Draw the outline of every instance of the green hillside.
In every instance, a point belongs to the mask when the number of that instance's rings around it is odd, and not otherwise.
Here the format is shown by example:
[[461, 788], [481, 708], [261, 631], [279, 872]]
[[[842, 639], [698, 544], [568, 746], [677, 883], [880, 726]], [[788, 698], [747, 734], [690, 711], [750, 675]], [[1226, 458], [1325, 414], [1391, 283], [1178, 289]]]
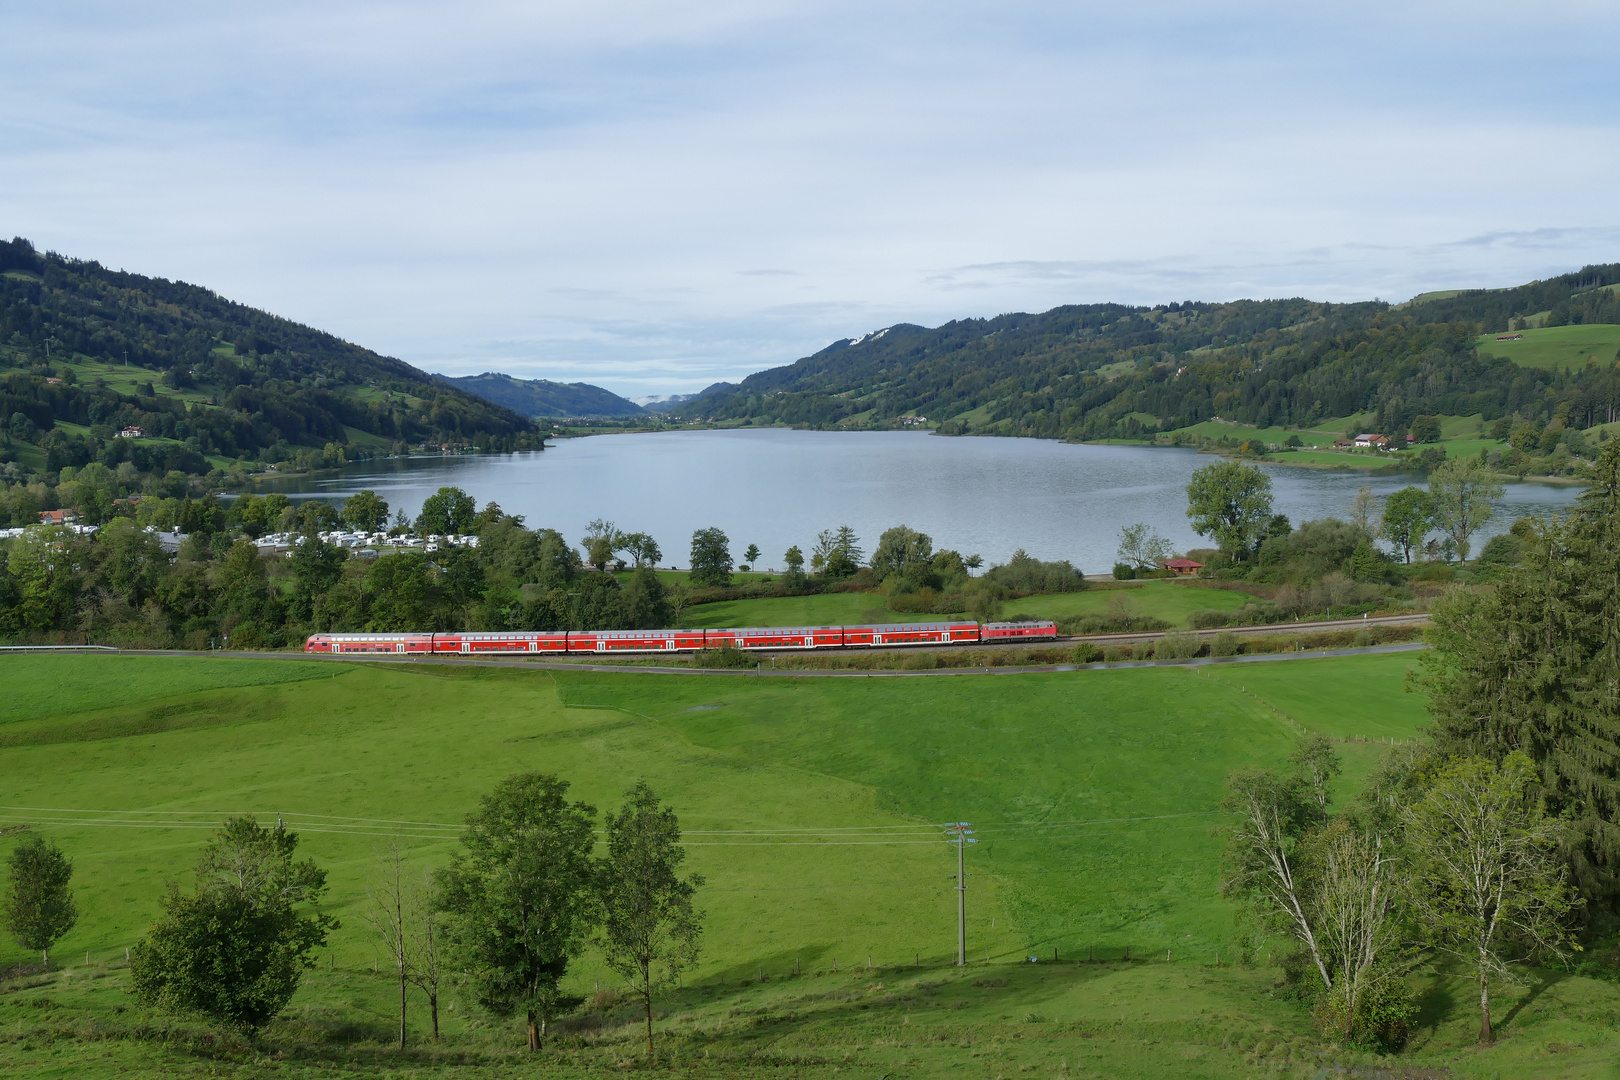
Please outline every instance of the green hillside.
[[479, 375], [459, 377], [439, 376], [440, 380], [483, 399], [528, 417], [613, 417], [645, 414], [646, 410], [630, 401], [599, 387], [584, 383], [561, 383], [545, 380], [527, 380], [492, 372]]
[[1504, 335], [1486, 334], [1477, 339], [1476, 348], [1481, 352], [1507, 359], [1520, 366], [1559, 371], [1580, 370], [1590, 362], [1612, 368], [1620, 351], [1620, 324], [1597, 323], [1526, 329], [1510, 332], [1521, 336], [1515, 340], [1499, 340]]
[[[270, 661], [239, 677], [230, 659], [49, 656], [7, 670], [32, 703], [0, 722], [11, 827], [32, 820], [73, 855], [81, 921], [56, 950], [67, 971], [0, 983], [0, 1064], [11, 1076], [230, 1075], [525, 1075], [513, 1026], [485, 1019], [457, 989], [446, 996], [444, 1045], [424, 1046], [424, 1010], [413, 1004], [411, 1053], [389, 1050], [396, 999], [363, 916], [365, 886], [390, 835], [401, 835], [415, 869], [443, 861], [453, 843], [453, 825], [498, 778], [519, 769], [553, 770], [574, 782], [573, 795], [610, 808], [630, 781], [645, 777], [680, 814], [708, 925], [702, 963], [660, 1007], [668, 1072], [685, 1076], [1012, 1075], [1232, 1078], [1378, 1063], [1322, 1043], [1303, 1007], [1271, 992], [1277, 969], [1233, 967], [1233, 909], [1218, 897], [1218, 800], [1227, 769], [1280, 760], [1301, 725], [1357, 739], [1409, 736], [1423, 720], [1422, 699], [1400, 691], [1408, 655], [1233, 666], [898, 680], [615, 675]], [[255, 1050], [130, 1007], [122, 953], [154, 918], [165, 881], [180, 880], [221, 812], [281, 813], [332, 877], [331, 910], [342, 922], [329, 952]], [[1503, 1042], [1475, 1052], [1465, 985], [1439, 970], [1421, 974], [1422, 1031], [1401, 1066], [1457, 1077], [1542, 1076], [1552, 1042], [1560, 1076], [1597, 1076], [1613, 1056], [1616, 988], [1579, 977], [1503, 991]], [[540, 1059], [549, 1076], [596, 1076], [635, 1057], [635, 1015], [605, 997], [591, 1020], [559, 1025], [562, 1043]], [[954, 858], [931, 822], [972, 819], [983, 842], [969, 853], [969, 970], [954, 970]], [[1346, 741], [1346, 794], [1376, 760], [1377, 743]], [[589, 953], [568, 982], [586, 993], [614, 982]], [[53, 711], [41, 704], [45, 686], [86, 687]], [[7, 941], [0, 966], [28, 959]]]
[[[205, 287], [109, 269], [96, 262], [37, 252], [27, 240], [0, 243], [0, 465], [12, 461], [51, 471], [98, 461], [110, 468], [128, 460], [141, 472], [204, 474], [220, 460], [324, 462], [398, 451], [423, 444], [504, 450], [541, 447], [541, 434], [529, 419], [441, 382], [405, 363], [308, 327], [221, 297]], [[147, 440], [114, 438], [125, 427], [140, 427]]]
[[995, 434], [1094, 440], [1149, 437], [1219, 420], [1261, 428], [1311, 430], [1334, 418], [1365, 415], [1370, 430], [1403, 435], [1420, 414], [1481, 415], [1489, 421], [1513, 413], [1544, 424], [1556, 416], [1575, 429], [1603, 421], [1620, 401], [1620, 379], [1612, 369], [1566, 372], [1522, 367], [1493, 348], [1478, 348], [1480, 338], [1531, 325], [1563, 329], [1620, 322], [1620, 264], [1608, 264], [1508, 289], [1435, 291], [1396, 307], [1380, 302], [1329, 304], [1300, 299], [1130, 306], [1111, 304], [1064, 306], [1041, 313], [955, 321], [933, 328], [902, 324], [840, 342], [791, 364], [765, 371], [676, 408], [679, 415], [723, 421], [779, 422], [816, 427], [893, 427], [921, 418], [944, 434]]

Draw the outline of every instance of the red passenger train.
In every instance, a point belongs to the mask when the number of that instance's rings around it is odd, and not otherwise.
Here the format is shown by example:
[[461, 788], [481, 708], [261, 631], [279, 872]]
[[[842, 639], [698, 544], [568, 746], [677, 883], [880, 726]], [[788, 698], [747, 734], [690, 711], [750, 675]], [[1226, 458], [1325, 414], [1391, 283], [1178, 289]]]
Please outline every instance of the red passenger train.
[[988, 623], [937, 623], [785, 628], [745, 628], [694, 630], [522, 631], [486, 632], [316, 634], [307, 638], [305, 652], [343, 654], [597, 654], [631, 652], [685, 652], [726, 647], [742, 650], [769, 650], [932, 645], [1056, 639], [1056, 623], [1046, 621]]

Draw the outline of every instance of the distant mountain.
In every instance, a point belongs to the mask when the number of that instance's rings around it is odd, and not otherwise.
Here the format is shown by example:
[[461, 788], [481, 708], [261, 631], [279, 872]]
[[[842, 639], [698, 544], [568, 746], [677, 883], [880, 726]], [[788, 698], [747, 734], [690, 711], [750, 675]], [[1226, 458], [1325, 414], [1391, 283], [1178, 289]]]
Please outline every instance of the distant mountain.
[[[437, 380], [410, 365], [312, 328], [222, 297], [205, 287], [132, 273], [34, 248], [20, 238], [0, 243], [0, 415], [10, 418], [11, 447], [0, 445], [0, 460], [32, 461], [40, 453], [51, 470], [96, 459], [110, 465], [132, 459], [141, 470], [203, 472], [210, 467], [204, 456], [275, 462], [292, 459], [305, 450], [364, 457], [426, 443], [500, 450], [539, 449], [543, 435], [529, 419]], [[147, 440], [113, 438], [127, 426], [146, 431]]]
[[1384, 302], [1326, 303], [1302, 299], [1176, 303], [1147, 307], [1102, 303], [955, 321], [933, 328], [902, 324], [833, 343], [817, 353], [674, 406], [675, 416], [792, 424], [816, 428], [888, 428], [927, 423], [945, 434], [991, 434], [1087, 440], [1152, 436], [1217, 418], [1261, 427], [1310, 424], [1372, 411], [1371, 431], [1401, 432], [1420, 414], [1557, 417], [1573, 428], [1610, 418], [1620, 406], [1620, 371], [1606, 364], [1567, 373], [1528, 369], [1475, 349], [1477, 336], [1531, 327], [1620, 322], [1620, 265], [1611, 263], [1511, 288], [1433, 292], [1394, 307]]
[[595, 416], [604, 417], [638, 415], [646, 411], [638, 404], [597, 386], [583, 383], [560, 383], [547, 380], [526, 380], [495, 372], [487, 372], [479, 375], [462, 377], [438, 376], [440, 380], [464, 391], [528, 417]]
[[678, 406], [715, 394], [735, 389], [735, 384], [727, 382], [717, 382], [696, 393], [660, 395], [631, 399], [650, 412], [671, 412]]
[[629, 399], [649, 412], [667, 412], [676, 405], [695, 398], [700, 395], [693, 393], [687, 394], [673, 394], [645, 396]]

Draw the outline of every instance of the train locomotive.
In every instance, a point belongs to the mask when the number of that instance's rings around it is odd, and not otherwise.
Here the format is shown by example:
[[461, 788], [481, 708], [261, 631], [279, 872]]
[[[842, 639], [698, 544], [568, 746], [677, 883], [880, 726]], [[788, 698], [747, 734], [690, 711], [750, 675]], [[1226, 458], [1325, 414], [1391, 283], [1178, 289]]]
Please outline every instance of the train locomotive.
[[586, 654], [684, 652], [723, 648], [766, 651], [829, 648], [946, 645], [1051, 640], [1058, 636], [1055, 623], [1049, 621], [989, 622], [960, 622], [851, 626], [789, 627], [674, 630], [536, 631], [467, 631], [436, 633], [339, 633], [311, 635], [306, 641], [305, 652], [350, 655]]

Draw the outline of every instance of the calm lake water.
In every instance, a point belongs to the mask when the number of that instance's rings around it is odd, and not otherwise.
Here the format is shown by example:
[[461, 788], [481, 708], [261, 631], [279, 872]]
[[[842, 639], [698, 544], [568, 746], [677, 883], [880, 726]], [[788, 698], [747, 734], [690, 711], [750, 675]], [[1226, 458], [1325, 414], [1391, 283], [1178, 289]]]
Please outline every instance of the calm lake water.
[[[731, 539], [734, 556], [754, 542], [763, 550], [762, 566], [779, 567], [782, 553], [794, 543], [807, 553], [820, 530], [848, 523], [869, 553], [883, 529], [902, 523], [926, 533], [940, 546], [1002, 562], [1020, 547], [1043, 559], [1068, 559], [1089, 573], [1111, 568], [1122, 525], [1147, 521], [1180, 549], [1203, 545], [1185, 517], [1185, 486], [1192, 471], [1216, 459], [1183, 449], [1063, 444], [1045, 440], [985, 437], [944, 437], [908, 432], [814, 432], [777, 428], [597, 436], [563, 440], [543, 452], [496, 456], [430, 457], [359, 463], [330, 474], [272, 482], [264, 489], [337, 501], [359, 489], [373, 488], [394, 507], [415, 516], [426, 496], [449, 484], [525, 517], [531, 527], [553, 527], [577, 545], [590, 519], [607, 518], [624, 530], [651, 533], [663, 548], [665, 564], [685, 565], [692, 531], [718, 525]], [[1276, 509], [1295, 521], [1345, 515], [1357, 487], [1369, 483], [1381, 496], [1415, 481], [1412, 477], [1381, 477], [1263, 465], [1273, 478]], [[1521, 515], [1565, 511], [1579, 494], [1578, 487], [1511, 483], [1484, 535], [1503, 530]]]

